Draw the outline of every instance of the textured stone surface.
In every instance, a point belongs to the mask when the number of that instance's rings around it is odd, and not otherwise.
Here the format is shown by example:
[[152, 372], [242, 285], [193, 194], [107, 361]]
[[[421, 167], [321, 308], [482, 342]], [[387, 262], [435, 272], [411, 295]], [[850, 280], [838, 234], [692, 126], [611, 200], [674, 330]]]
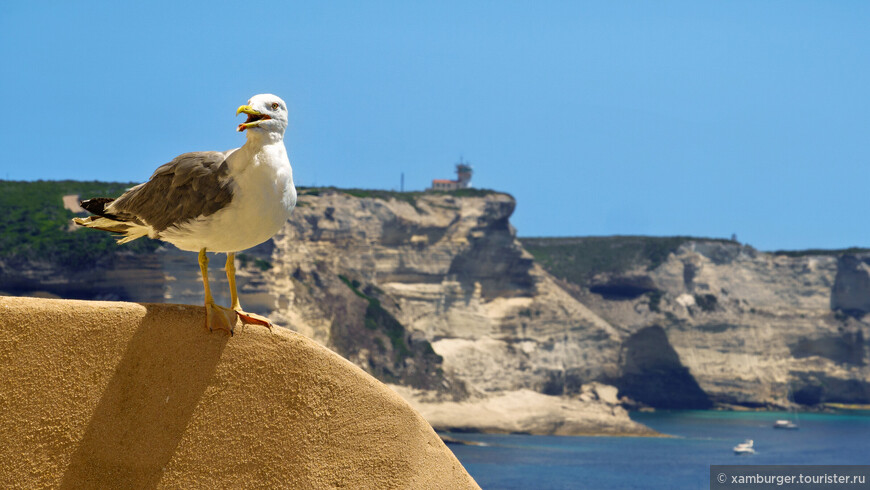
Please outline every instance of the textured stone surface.
[[[645, 276], [656, 292], [629, 299], [616, 300], [572, 284], [564, 285], [575, 297], [632, 339], [634, 335], [654, 325], [662, 326], [669, 346], [706, 395], [715, 403], [751, 406], [787, 406], [789, 393], [807, 393], [799, 401], [817, 403], [821, 402], [870, 403], [870, 346], [867, 341], [870, 325], [861, 314], [850, 315], [831, 310], [832, 305], [857, 307], [864, 298], [870, 297], [870, 283], [861, 278], [867, 275], [860, 260], [823, 255], [792, 257], [757, 252], [749, 247], [718, 242], [691, 241], [680, 247], [654, 270], [638, 269], [626, 273], [635, 277]], [[661, 336], [635, 346], [640, 351], [662, 349]], [[673, 401], [681, 399], [685, 391], [684, 387], [659, 392]], [[667, 407], [668, 401], [640, 395], [640, 402]]]
[[472, 398], [461, 401], [444, 401], [408, 387], [391, 386], [415, 407], [437, 430], [466, 432], [473, 431], [497, 433], [580, 436], [584, 435], [639, 436], [660, 436], [662, 435], [630, 419], [627, 412], [618, 402], [616, 388], [598, 383], [584, 384], [581, 393], [575, 397], [555, 397], [528, 390], [503, 391], [484, 398]]
[[[515, 206], [512, 197], [502, 194], [460, 198], [438, 194], [418, 196], [413, 203], [399, 200], [361, 199], [338, 192], [328, 192], [316, 196], [302, 195], [302, 206], [286, 228], [275, 239], [275, 252], [270, 258], [274, 266], [265, 274], [274, 294], [277, 307], [271, 314], [325, 342], [335, 342], [337, 322], [332, 321], [325, 333], [323, 318], [334, 318], [337, 305], [320, 297], [316, 291], [335, 288], [329, 282], [340, 274], [359, 283], [359, 288], [374, 297], [404, 327], [408, 340], [426, 340], [443, 360], [440, 366], [455, 398], [524, 389], [554, 394], [564, 394], [565, 386], [613, 376], [618, 368], [619, 333], [554, 283], [554, 279], [535, 265], [519, 244], [507, 220]], [[343, 352], [364, 367], [374, 353]]]
[[837, 272], [831, 296], [831, 309], [840, 310], [856, 316], [861, 316], [870, 312], [870, 270], [870, 254], [846, 254], [838, 258], [837, 267]]
[[635, 400], [639, 400], [656, 407], [672, 409], [677, 408], [707, 409], [711, 407], [711, 401], [681, 362], [676, 352], [670, 344], [662, 327], [655, 325], [642, 328], [628, 337], [623, 344], [621, 359], [621, 374], [617, 385], [621, 394]]
[[0, 297], [0, 458], [0, 487], [14, 488], [478, 488], [426, 421], [393, 391], [331, 351], [294, 332], [277, 328], [271, 333], [261, 326], [238, 327], [235, 337], [206, 330], [202, 307], [106, 302], [90, 302]]

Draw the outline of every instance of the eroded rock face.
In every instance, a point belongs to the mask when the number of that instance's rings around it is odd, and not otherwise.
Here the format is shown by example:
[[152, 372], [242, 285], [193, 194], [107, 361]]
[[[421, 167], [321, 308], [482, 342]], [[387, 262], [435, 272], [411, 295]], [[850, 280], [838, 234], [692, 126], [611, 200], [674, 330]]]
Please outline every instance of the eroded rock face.
[[[585, 382], [614, 376], [618, 368], [619, 333], [556, 285], [550, 276], [538, 267], [517, 241], [507, 219], [516, 205], [510, 196], [495, 193], [479, 197], [458, 197], [438, 194], [419, 195], [412, 201], [359, 198], [332, 191], [300, 197], [301, 205], [288, 225], [275, 239], [276, 251], [269, 258], [274, 267], [265, 273], [275, 298], [271, 317], [334, 346], [353, 361], [371, 370], [371, 359], [390, 350], [362, 340], [365, 329], [349, 335], [344, 325], [361, 314], [344, 315], [353, 288], [369, 301], [374, 301], [402, 327], [393, 329], [408, 344], [428, 343], [440, 360], [441, 386], [456, 399], [524, 388], [551, 394], [569, 394]], [[327, 299], [318, 292], [328, 290], [344, 299]], [[401, 343], [392, 338], [393, 347], [401, 349]], [[417, 388], [435, 389], [433, 382]]]
[[837, 260], [837, 272], [831, 296], [831, 309], [839, 310], [854, 316], [862, 316], [870, 312], [870, 254], [844, 254]]
[[556, 397], [529, 390], [503, 391], [486, 398], [473, 398], [457, 402], [433, 400], [424, 393], [402, 386], [391, 386], [430, 422], [436, 430], [464, 432], [515, 433], [538, 435], [567, 435], [660, 436], [656, 432], [632, 420], [616, 398], [616, 388], [598, 383], [585, 384], [580, 395], [575, 397]]
[[623, 344], [621, 359], [621, 375], [617, 382], [620, 394], [647, 405], [660, 408], [683, 408], [704, 409], [709, 408], [712, 404], [708, 397], [681, 362], [676, 352], [670, 344], [663, 328], [657, 325], [640, 329], [628, 337]]
[[[658, 344], [671, 346], [685, 371], [667, 379], [693, 379], [702, 392], [714, 403], [750, 406], [787, 406], [789, 394], [800, 403], [869, 403], [870, 380], [868, 334], [870, 330], [870, 318], [863, 320], [864, 303], [870, 294], [866, 263], [858, 257], [808, 256], [793, 257], [761, 253], [742, 245], [717, 242], [691, 241], [684, 244], [652, 271], [642, 267], [625, 273], [636, 283], [651, 284], [655, 291], [632, 298], [615, 299], [576, 285], [566, 285], [566, 290], [625, 334], [623, 345], [626, 353], [644, 332], [649, 339], [652, 326], [659, 325]], [[668, 396], [648, 404], [661, 407], [671, 403], [692, 405], [704, 399], [700, 396], [681, 399], [684, 389], [670, 390], [662, 385]], [[623, 363], [623, 379], [617, 383], [627, 391], [648, 386], [644, 382], [626, 383], [630, 367]], [[643, 363], [634, 371], [648, 377], [656, 371]], [[649, 400], [649, 392], [637, 398]]]

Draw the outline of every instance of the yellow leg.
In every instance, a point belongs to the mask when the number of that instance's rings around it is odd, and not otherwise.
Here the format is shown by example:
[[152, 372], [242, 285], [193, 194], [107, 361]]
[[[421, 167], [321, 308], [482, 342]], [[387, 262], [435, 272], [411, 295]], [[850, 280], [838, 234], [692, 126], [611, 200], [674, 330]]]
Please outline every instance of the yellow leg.
[[209, 260], [206, 254], [206, 249], [204, 248], [200, 250], [198, 258], [202, 276], [204, 287], [205, 301], [206, 305], [214, 303], [210, 290], [209, 282], [208, 277], [208, 266]]
[[231, 296], [232, 308], [243, 322], [248, 323], [257, 324], [265, 326], [271, 330], [272, 326], [271, 321], [266, 318], [259, 315], [243, 311], [240, 305], [236, 286], [234, 260], [235, 253], [227, 253], [226, 272], [229, 284]]
[[228, 317], [227, 313], [224, 312], [222, 308], [215, 304], [210, 289], [208, 277], [208, 266], [209, 260], [206, 254], [206, 249], [204, 248], [199, 251], [199, 263], [203, 280], [205, 301], [206, 317], [206, 326], [209, 330], [218, 329], [227, 330], [232, 336], [235, 322], [235, 318]]
[[234, 261], [235, 253], [227, 253], [226, 272], [229, 284], [231, 295], [231, 308], [240, 312], [241, 308], [239, 301], [236, 285]]

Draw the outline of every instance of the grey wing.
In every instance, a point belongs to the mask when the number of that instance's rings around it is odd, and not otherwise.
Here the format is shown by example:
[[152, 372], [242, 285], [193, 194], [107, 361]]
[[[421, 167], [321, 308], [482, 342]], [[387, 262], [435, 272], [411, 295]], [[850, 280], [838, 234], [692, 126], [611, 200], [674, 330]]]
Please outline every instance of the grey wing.
[[147, 182], [134, 187], [110, 204], [111, 211], [121, 216], [137, 217], [159, 233], [171, 226], [178, 225], [201, 216], [208, 216], [229, 204], [233, 198], [232, 185], [226, 160], [227, 154], [220, 152], [193, 152], [180, 155], [168, 163], [158, 168]]

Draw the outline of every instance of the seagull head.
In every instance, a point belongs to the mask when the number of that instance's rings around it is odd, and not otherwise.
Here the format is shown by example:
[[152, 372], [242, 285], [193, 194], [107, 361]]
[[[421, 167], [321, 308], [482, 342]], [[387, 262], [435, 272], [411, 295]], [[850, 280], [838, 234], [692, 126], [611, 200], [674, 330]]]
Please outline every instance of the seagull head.
[[236, 115], [243, 113], [247, 115], [247, 120], [239, 125], [236, 129], [240, 132], [247, 130], [253, 132], [273, 133], [282, 137], [288, 123], [288, 115], [286, 103], [280, 98], [271, 94], [259, 94], [252, 97], [245, 106], [243, 105], [238, 108]]

